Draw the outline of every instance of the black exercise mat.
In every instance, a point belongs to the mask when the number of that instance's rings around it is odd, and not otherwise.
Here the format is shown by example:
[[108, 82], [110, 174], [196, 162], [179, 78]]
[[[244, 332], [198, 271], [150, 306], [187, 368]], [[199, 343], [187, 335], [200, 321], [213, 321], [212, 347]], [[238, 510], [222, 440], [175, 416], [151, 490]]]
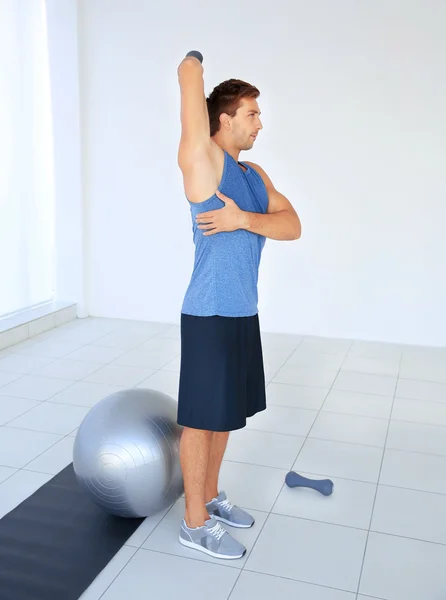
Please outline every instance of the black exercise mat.
[[107, 514], [92, 502], [78, 484], [71, 464], [0, 520], [0, 600], [77, 600], [145, 519], [124, 519]]

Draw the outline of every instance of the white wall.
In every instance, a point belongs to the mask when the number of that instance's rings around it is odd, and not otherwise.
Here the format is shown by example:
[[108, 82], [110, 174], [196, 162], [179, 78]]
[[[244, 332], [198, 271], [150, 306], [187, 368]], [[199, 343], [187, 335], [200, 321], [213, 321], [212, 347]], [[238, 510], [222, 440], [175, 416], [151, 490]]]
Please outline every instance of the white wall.
[[241, 157], [261, 163], [279, 189], [289, 197], [302, 218], [303, 236], [297, 243], [267, 241], [261, 269], [260, 310], [264, 330], [423, 344], [446, 344], [446, 261], [445, 138], [446, 4], [438, 1], [356, 0], [308, 2], [304, 0], [211, 3], [207, 0], [148, 2], [144, 0], [85, 0], [81, 1], [81, 65], [83, 73], [84, 147], [88, 217], [88, 301], [90, 313], [95, 315], [177, 322], [193, 259], [190, 216], [176, 162], [179, 125], [178, 63], [190, 48], [204, 52], [206, 93], [225, 78], [240, 77], [260, 87], [264, 127], [253, 151]]

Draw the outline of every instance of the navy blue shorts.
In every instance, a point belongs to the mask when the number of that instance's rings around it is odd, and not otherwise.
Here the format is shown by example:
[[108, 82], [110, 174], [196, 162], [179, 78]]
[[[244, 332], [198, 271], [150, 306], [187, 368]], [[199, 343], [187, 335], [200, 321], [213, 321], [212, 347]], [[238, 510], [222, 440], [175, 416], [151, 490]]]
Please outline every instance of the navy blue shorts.
[[246, 419], [266, 408], [265, 377], [258, 315], [248, 317], [194, 316], [181, 314], [181, 359], [178, 404], [178, 423], [183, 426], [210, 431], [230, 431], [242, 428], [246, 425]]

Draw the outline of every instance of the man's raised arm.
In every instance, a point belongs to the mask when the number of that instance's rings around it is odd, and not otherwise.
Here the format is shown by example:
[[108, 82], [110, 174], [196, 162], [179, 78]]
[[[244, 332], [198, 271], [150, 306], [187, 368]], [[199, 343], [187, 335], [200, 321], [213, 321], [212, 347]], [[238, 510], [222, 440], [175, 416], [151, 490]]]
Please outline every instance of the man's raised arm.
[[187, 167], [204, 151], [208, 151], [211, 145], [209, 120], [204, 89], [202, 56], [199, 52], [191, 51], [184, 59], [178, 67], [178, 74], [181, 96], [181, 137], [178, 155], [178, 161], [180, 168]]

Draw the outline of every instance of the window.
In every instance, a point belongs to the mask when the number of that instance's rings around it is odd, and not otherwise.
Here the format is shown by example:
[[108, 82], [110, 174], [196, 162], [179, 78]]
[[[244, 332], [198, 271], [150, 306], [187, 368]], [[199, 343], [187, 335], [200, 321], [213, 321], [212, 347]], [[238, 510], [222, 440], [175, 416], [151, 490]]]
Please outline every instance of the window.
[[51, 104], [49, 62], [47, 43], [45, 0], [1, 0], [0, 5], [0, 316], [40, 304], [54, 298], [54, 193]]

